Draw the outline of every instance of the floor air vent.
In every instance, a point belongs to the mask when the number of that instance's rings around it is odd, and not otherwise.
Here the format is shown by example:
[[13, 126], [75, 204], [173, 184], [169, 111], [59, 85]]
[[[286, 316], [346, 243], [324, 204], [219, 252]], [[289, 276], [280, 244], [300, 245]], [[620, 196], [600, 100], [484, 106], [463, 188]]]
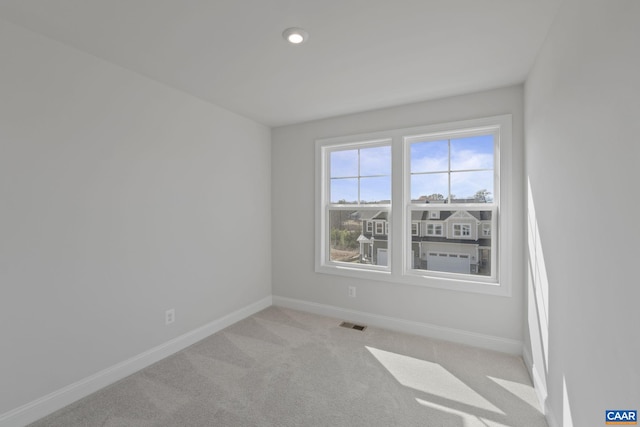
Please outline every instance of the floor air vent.
[[342, 322], [339, 326], [350, 329], [352, 329], [360, 331], [364, 331], [366, 328], [366, 326], [362, 325], [360, 325], [348, 322]]

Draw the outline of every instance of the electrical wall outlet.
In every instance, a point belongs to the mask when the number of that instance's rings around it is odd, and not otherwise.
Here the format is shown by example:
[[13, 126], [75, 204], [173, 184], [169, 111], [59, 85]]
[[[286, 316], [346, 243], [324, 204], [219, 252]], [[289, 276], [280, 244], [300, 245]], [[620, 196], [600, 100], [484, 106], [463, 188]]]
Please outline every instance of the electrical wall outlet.
[[171, 308], [173, 309], [166, 310], [165, 315], [165, 324], [168, 325], [174, 322], [175, 322], [175, 309]]
[[348, 296], [352, 298], [355, 298], [356, 296], [356, 287], [354, 286], [349, 286], [348, 289]]

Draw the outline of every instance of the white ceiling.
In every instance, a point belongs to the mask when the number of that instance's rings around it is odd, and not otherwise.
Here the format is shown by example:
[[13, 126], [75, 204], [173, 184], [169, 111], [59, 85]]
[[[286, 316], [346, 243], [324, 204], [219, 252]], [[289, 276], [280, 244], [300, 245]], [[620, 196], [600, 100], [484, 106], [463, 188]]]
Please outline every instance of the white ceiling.
[[[1, 0], [0, 17], [44, 35], [270, 126], [276, 126], [494, 88], [523, 82], [547, 33], [561, 0]], [[293, 26], [302, 27], [310, 33], [308, 42], [299, 46], [288, 45], [281, 37], [282, 30]]]

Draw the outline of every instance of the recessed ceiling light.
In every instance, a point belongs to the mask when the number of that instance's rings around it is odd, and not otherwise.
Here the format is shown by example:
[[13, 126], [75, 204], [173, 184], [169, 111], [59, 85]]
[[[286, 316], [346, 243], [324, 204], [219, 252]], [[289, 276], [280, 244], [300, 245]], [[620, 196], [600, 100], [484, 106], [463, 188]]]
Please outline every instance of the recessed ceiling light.
[[288, 28], [283, 32], [283, 36], [285, 40], [286, 40], [290, 43], [295, 45], [304, 43], [308, 38], [308, 33], [304, 30], [300, 28]]

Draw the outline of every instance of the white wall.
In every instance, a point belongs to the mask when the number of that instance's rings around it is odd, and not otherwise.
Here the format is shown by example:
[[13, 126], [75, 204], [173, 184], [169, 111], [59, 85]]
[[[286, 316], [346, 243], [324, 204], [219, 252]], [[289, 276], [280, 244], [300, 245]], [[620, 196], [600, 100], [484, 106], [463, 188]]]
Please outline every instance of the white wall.
[[550, 414], [551, 426], [572, 426], [603, 425], [605, 409], [640, 409], [640, 325], [638, 264], [640, 232], [638, 224], [640, 105], [640, 3], [635, 0], [566, 0], [526, 83], [526, 168], [529, 184], [529, 289], [527, 334], [530, 338], [527, 347], [543, 397], [545, 383], [548, 393], [546, 404]]
[[[523, 322], [522, 315], [524, 285], [523, 254], [523, 204], [522, 193], [523, 145], [523, 87], [516, 86], [497, 90], [341, 117], [278, 128], [272, 131], [272, 223], [273, 291], [274, 297], [283, 297], [352, 310], [512, 340], [521, 342]], [[507, 113], [513, 114], [513, 168], [514, 172], [513, 193], [504, 197], [514, 200], [513, 230], [507, 230], [514, 240], [514, 252], [511, 260], [514, 270], [513, 296], [499, 297], [383, 282], [378, 282], [314, 273], [314, 166], [314, 143], [316, 139], [492, 116]], [[357, 286], [357, 298], [347, 298], [347, 286]]]
[[[266, 127], [29, 32], [0, 20], [0, 340], [0, 415], [270, 295], [270, 130]], [[164, 325], [164, 311], [175, 307], [177, 319], [169, 328]]]

